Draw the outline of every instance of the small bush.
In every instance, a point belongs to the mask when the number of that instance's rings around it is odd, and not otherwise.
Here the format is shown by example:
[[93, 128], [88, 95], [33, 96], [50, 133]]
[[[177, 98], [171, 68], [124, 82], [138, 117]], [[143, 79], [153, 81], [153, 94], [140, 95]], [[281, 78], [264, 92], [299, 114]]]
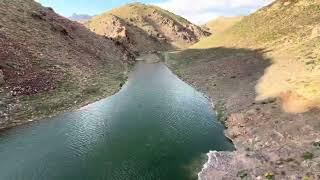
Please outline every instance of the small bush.
[[305, 176], [301, 179], [304, 180], [311, 180], [313, 179], [307, 176]]
[[306, 160], [308, 160], [313, 159], [314, 155], [314, 154], [310, 152], [306, 152], [301, 156]]
[[241, 170], [243, 171], [239, 171], [237, 174], [237, 177], [241, 177], [239, 178], [243, 179], [245, 178], [248, 177], [248, 172], [245, 170]]
[[271, 172], [269, 172], [264, 175], [266, 179], [271, 180], [275, 179], [274, 178], [274, 174]]

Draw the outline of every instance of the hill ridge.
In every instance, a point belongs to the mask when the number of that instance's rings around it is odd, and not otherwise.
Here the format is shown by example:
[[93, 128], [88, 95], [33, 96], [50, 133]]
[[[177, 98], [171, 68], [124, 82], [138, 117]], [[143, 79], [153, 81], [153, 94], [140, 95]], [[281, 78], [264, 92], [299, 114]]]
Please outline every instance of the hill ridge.
[[[172, 49], [173, 47], [180, 48], [186, 47], [197, 42], [204, 37], [210, 35], [210, 33], [191, 23], [187, 20], [168, 11], [153, 5], [148, 5], [141, 3], [131, 3], [111, 10], [95, 17], [84, 24], [90, 29], [98, 34], [111, 37], [115, 34], [108, 34], [115, 28], [120, 28], [118, 27], [113, 27], [112, 23], [108, 22], [110, 14], [116, 16], [122, 21], [122, 27], [128, 31], [127, 38], [131, 38], [132, 42], [136, 47], [135, 51], [145, 51], [142, 47], [138, 47], [146, 42], [150, 45], [147, 51], [156, 50], [163, 50]], [[134, 34], [134, 30], [130, 30], [133, 26], [147, 33], [143, 35], [142, 34], [138, 35]], [[142, 42], [139, 41], [140, 38], [147, 40]], [[158, 40], [158, 42], [148, 40], [149, 39]]]

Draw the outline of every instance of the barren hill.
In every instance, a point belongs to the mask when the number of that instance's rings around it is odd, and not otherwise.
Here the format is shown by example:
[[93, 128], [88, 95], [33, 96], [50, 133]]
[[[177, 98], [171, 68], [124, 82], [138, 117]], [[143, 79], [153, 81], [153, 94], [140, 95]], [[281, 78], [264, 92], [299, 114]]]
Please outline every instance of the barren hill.
[[86, 23], [87, 27], [98, 34], [114, 38], [118, 38], [118, 40], [124, 42], [130, 47], [137, 51], [160, 50], [168, 49], [174, 47], [180, 48], [187, 47], [197, 42], [202, 38], [211, 34], [191, 23], [185, 19], [172, 13], [155, 6], [147, 5], [139, 3], [132, 3], [112, 10], [101, 15], [95, 17]]
[[130, 52], [120, 44], [110, 39], [95, 34], [86, 29], [83, 25], [69, 20], [58, 15], [50, 8], [46, 8], [37, 3], [32, 0], [0, 0], [0, 13], [1, 17], [0, 22], [0, 129], [5, 127], [12, 126], [23, 123], [25, 121], [44, 115], [49, 115], [57, 111], [66, 109], [96, 99], [99, 95], [102, 96], [110, 95], [116, 91], [126, 76], [127, 64], [132, 63], [132, 56]]

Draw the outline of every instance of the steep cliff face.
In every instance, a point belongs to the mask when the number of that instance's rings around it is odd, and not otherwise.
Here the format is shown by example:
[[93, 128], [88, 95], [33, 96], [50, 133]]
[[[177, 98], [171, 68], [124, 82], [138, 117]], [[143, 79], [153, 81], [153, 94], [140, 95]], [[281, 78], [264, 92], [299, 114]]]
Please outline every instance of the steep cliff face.
[[[32, 0], [2, 0], [0, 3], [0, 74], [1, 103], [0, 108], [0, 128], [22, 123], [21, 121], [31, 118], [40, 114], [50, 114], [58, 109], [62, 110], [90, 99], [85, 96], [88, 89], [92, 88], [92, 84], [96, 84], [97, 79], [107, 76], [104, 80], [106, 86], [110, 85], [110, 89], [106, 92], [101, 94], [109, 94], [119, 87], [120, 80], [127, 68], [127, 64], [131, 63], [133, 58], [130, 52], [122, 45], [110, 39], [95, 34], [86, 29], [83, 25], [69, 20], [58, 15], [50, 8], [46, 8], [37, 3]], [[69, 93], [70, 97], [61, 97], [60, 91], [69, 91], [64, 89], [65, 86], [70, 86]], [[36, 105], [32, 104], [40, 97], [43, 98], [48, 97]], [[99, 92], [101, 87], [96, 87], [95, 91]], [[60, 98], [64, 100], [59, 102]]]
[[134, 3], [117, 8], [103, 14], [95, 17], [86, 23], [87, 27], [98, 34], [109, 37], [113, 37], [118, 33], [113, 30], [118, 28], [119, 32], [119, 37], [123, 36], [124, 32], [126, 35], [125, 39], [131, 38], [130, 46], [135, 46], [137, 50], [141, 51], [152, 50], [163, 50], [173, 48], [180, 48], [187, 47], [197, 42], [202, 38], [211, 34], [181, 17], [155, 6], [151, 6], [138, 3]]

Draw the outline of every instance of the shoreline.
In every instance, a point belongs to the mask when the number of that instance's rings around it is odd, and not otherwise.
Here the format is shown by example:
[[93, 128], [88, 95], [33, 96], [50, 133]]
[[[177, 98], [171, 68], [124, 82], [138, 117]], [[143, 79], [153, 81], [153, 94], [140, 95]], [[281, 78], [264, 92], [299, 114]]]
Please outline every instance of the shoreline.
[[53, 112], [49, 115], [41, 115], [37, 117], [26, 120], [23, 120], [17, 124], [14, 122], [11, 123], [4, 127], [0, 127], [0, 133], [14, 128], [18, 128], [18, 127], [31, 124], [37, 122], [49, 120], [49, 119], [61, 114], [69, 112], [77, 111], [79, 109], [86, 106], [99, 101], [103, 99], [108, 98], [119, 92], [117, 90], [115, 93], [106, 97], [97, 97], [97, 98], [93, 100], [89, 100], [71, 107], [65, 109], [60, 111]]
[[[217, 121], [223, 124], [225, 128], [224, 130], [224, 134], [227, 139], [234, 145], [235, 150], [233, 151], [221, 151], [211, 150], [207, 153], [206, 154], [208, 160], [205, 163], [198, 174], [198, 180], [211, 180], [210, 178], [208, 179], [205, 176], [206, 173], [212, 173], [207, 170], [212, 166], [213, 166], [218, 169], [219, 165], [223, 165], [218, 163], [219, 162], [213, 161], [213, 157], [215, 157], [217, 161], [217, 155], [226, 156], [230, 156], [232, 153], [237, 151], [237, 149], [236, 145], [231, 137], [229, 137], [228, 132], [228, 128], [225, 124], [225, 121], [219, 118], [218, 115], [220, 113], [216, 106], [217, 106], [209, 96], [204, 92], [199, 89], [199, 87], [195, 86], [192, 84], [191, 84], [186, 80], [182, 77], [175, 74], [177, 77], [187, 84], [192, 87], [203, 95], [208, 101], [213, 111], [216, 115], [217, 119]], [[174, 71], [174, 69], [170, 69], [172, 68], [165, 62], [165, 64], [173, 73]], [[221, 174], [218, 172], [214, 172], [216, 173], [218, 173], [214, 175]], [[223, 164], [226, 166], [228, 166], [227, 164]], [[212, 180], [216, 180], [217, 179], [212, 179]], [[231, 178], [233, 177], [229, 177], [227, 178]]]

